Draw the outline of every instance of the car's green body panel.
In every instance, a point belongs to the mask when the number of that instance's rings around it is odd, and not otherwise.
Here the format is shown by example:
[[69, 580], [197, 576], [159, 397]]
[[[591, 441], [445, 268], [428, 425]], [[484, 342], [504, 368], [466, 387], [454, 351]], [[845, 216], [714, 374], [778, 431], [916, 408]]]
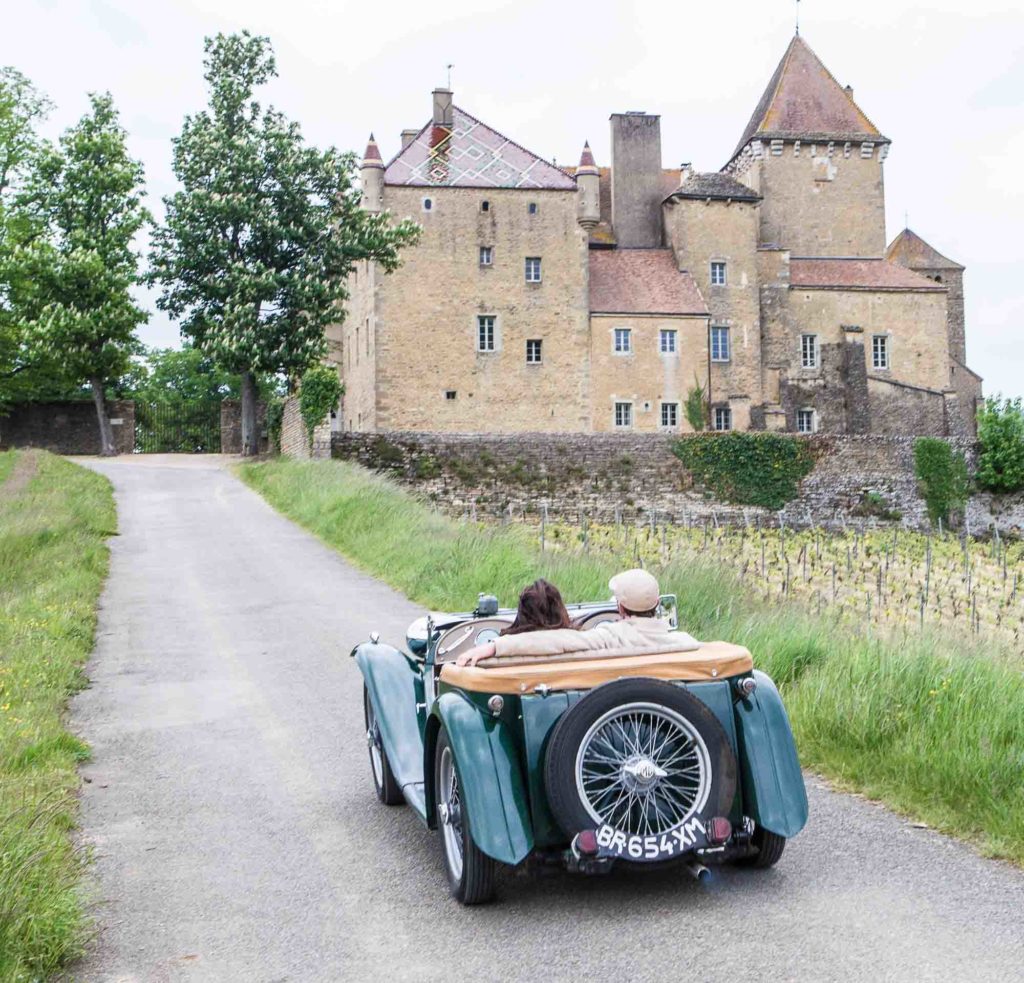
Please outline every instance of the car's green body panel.
[[383, 746], [396, 779], [415, 808], [416, 800], [422, 801], [422, 790], [410, 797], [407, 788], [424, 784], [423, 757], [422, 715], [417, 708], [423, 704], [423, 682], [420, 665], [389, 645], [366, 643], [357, 647], [353, 654], [360, 669], [375, 710]]
[[[432, 644], [419, 659], [379, 642], [367, 642], [353, 651], [376, 710], [383, 745], [407, 801], [431, 828], [436, 825], [436, 799], [433, 787], [434, 748], [441, 724], [452, 742], [472, 838], [483, 852], [506, 864], [520, 864], [534, 849], [564, 849], [567, 838], [550, 813], [543, 780], [546, 747], [554, 725], [569, 708], [587, 694], [581, 691], [505, 695], [503, 708], [496, 717], [487, 707], [489, 694], [460, 690], [436, 681]], [[738, 783], [729, 818], [737, 829], [744, 817], [751, 817], [758, 825], [787, 838], [799, 832], [808, 820], [806, 793], [789, 722], [778, 691], [768, 676], [755, 670], [757, 688], [750, 697], [738, 698], [733, 678], [684, 684], [714, 712], [737, 756]]]
[[471, 836], [479, 849], [496, 860], [513, 865], [526, 859], [534, 845], [529, 805], [516, 740], [508, 723], [494, 717], [460, 693], [449, 691], [439, 695], [434, 709], [446, 731], [453, 750], [459, 777], [460, 792]]
[[762, 827], [786, 838], [793, 836], [805, 826], [808, 815], [807, 797], [789, 721], [778, 691], [771, 679], [762, 672], [755, 670], [753, 674], [757, 682], [757, 688], [753, 695], [736, 703], [736, 718], [739, 736], [739, 767], [745, 811]]

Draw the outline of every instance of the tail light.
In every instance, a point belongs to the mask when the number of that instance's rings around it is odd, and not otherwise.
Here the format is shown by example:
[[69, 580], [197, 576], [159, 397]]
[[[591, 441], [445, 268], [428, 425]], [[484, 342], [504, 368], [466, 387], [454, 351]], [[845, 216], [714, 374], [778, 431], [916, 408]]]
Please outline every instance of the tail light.
[[584, 855], [593, 856], [598, 853], [599, 848], [596, 831], [589, 829], [579, 831], [575, 840], [575, 844], [579, 853]]
[[726, 842], [732, 837], [732, 827], [730, 821], [725, 817], [715, 817], [710, 820], [708, 831], [708, 839], [715, 844], [721, 844]]

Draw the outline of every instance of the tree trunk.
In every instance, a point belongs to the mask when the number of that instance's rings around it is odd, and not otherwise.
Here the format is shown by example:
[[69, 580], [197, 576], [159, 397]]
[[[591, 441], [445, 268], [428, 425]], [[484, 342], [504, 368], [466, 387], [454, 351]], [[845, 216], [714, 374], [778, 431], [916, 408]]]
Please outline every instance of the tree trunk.
[[259, 452], [259, 433], [257, 425], [257, 392], [254, 374], [250, 370], [242, 373], [241, 386], [241, 411], [242, 455], [247, 456], [256, 456]]
[[100, 436], [100, 455], [106, 457], [117, 456], [118, 452], [115, 445], [112, 428], [105, 404], [103, 381], [98, 377], [93, 377], [90, 382], [94, 402], [97, 414]]

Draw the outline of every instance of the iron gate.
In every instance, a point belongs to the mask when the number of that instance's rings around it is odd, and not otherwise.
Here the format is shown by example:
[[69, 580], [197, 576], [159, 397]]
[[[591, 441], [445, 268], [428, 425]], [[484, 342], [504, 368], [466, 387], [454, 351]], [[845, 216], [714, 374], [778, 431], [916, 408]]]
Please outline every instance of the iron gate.
[[135, 403], [135, 453], [219, 453], [221, 449], [221, 402], [217, 400], [183, 402]]

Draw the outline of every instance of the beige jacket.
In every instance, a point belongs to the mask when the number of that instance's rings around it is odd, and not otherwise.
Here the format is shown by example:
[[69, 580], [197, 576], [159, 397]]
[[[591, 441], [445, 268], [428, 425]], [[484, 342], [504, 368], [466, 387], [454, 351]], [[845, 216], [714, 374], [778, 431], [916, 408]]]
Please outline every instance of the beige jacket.
[[671, 630], [667, 622], [660, 619], [644, 617], [631, 617], [618, 621], [605, 623], [588, 630], [559, 629], [538, 631], [498, 637], [495, 642], [496, 657], [552, 656], [582, 652], [593, 652], [605, 655], [629, 654], [639, 650], [655, 652], [677, 652], [690, 651], [700, 648], [700, 643], [685, 632]]

